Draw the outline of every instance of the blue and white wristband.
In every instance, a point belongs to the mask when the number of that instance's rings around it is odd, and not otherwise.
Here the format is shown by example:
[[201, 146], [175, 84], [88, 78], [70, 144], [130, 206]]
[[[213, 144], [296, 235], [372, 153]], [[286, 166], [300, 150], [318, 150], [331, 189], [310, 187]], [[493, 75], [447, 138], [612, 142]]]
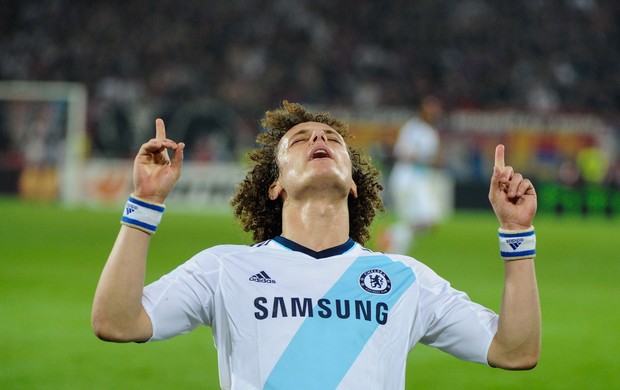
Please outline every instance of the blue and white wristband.
[[154, 234], [162, 218], [165, 207], [163, 204], [152, 203], [138, 198], [131, 194], [125, 206], [121, 220], [121, 224], [141, 230], [149, 234]]
[[525, 230], [511, 230], [499, 229], [500, 256], [505, 260], [516, 260], [535, 257], [536, 253], [536, 239], [534, 227], [533, 226]]

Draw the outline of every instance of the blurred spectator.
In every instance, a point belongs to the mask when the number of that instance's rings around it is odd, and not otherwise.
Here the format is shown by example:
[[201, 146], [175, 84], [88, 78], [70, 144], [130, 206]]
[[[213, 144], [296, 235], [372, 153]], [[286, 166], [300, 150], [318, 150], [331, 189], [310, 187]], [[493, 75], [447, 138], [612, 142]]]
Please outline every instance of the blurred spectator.
[[[118, 101], [119, 92], [134, 104], [148, 103], [162, 116], [195, 99], [216, 99], [237, 112], [241, 120], [255, 122], [263, 107], [277, 104], [283, 99], [335, 106], [373, 107], [413, 101], [434, 90], [449, 110], [456, 107], [496, 108], [502, 107], [590, 111], [604, 115], [620, 107], [620, 73], [616, 71], [620, 58], [620, 1], [602, 0], [529, 1], [499, 2], [488, 0], [471, 0], [454, 3], [446, 0], [337, 2], [331, 1], [272, 0], [211, 2], [195, 0], [172, 2], [162, 0], [138, 1], [75, 2], [67, 0], [4, 0], [0, 6], [0, 79], [60, 80], [85, 82], [95, 105], [109, 106], [109, 100]], [[91, 132], [98, 132], [101, 110], [91, 110]], [[137, 118], [126, 118], [132, 124]]]

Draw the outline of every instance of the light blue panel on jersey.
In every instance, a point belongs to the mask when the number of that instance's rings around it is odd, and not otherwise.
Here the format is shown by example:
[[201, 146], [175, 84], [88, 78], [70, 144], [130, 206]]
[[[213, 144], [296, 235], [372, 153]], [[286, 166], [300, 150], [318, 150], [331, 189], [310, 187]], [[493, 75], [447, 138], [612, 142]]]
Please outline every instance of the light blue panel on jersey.
[[[387, 305], [387, 316], [402, 295], [415, 281], [415, 276], [410, 268], [400, 262], [395, 262], [386, 255], [361, 257], [355, 260], [342, 276], [323, 297], [331, 303], [332, 314], [327, 318], [323, 318], [317, 314], [321, 309], [315, 306], [313, 316], [306, 318], [276, 364], [266, 381], [264, 389], [335, 389], [342, 380], [380, 324], [376, 319], [380, 315], [374, 312]], [[392, 284], [389, 292], [383, 294], [369, 292], [360, 286], [360, 277], [368, 271], [374, 269], [383, 271]], [[372, 319], [356, 318], [355, 308], [351, 305], [348, 318], [340, 318], [336, 313], [336, 300], [351, 302], [360, 301], [371, 306]]]

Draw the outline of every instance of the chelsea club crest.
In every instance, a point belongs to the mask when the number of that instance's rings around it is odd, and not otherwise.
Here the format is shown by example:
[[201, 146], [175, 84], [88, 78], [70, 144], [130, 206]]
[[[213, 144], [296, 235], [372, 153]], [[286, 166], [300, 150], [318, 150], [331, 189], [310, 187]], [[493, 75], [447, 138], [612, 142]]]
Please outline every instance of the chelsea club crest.
[[370, 269], [361, 274], [359, 278], [359, 283], [362, 288], [366, 291], [373, 294], [384, 294], [388, 293], [391, 289], [391, 281], [387, 274], [380, 269]]

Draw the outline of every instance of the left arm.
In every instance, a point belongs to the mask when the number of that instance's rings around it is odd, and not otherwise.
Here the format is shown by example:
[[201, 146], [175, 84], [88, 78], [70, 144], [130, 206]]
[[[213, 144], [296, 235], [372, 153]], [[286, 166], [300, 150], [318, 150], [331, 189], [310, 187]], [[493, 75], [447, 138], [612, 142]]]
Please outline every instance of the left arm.
[[[491, 366], [514, 370], [531, 369], [537, 365], [541, 348], [541, 312], [533, 256], [521, 259], [505, 261], [504, 291], [500, 311], [498, 329], [489, 349], [488, 361]], [[519, 173], [514, 173], [512, 167], [504, 165], [504, 145], [498, 145], [495, 152], [495, 164], [489, 192], [489, 198], [502, 229], [511, 230], [525, 230], [530, 228], [537, 208], [536, 193], [532, 183]]]

